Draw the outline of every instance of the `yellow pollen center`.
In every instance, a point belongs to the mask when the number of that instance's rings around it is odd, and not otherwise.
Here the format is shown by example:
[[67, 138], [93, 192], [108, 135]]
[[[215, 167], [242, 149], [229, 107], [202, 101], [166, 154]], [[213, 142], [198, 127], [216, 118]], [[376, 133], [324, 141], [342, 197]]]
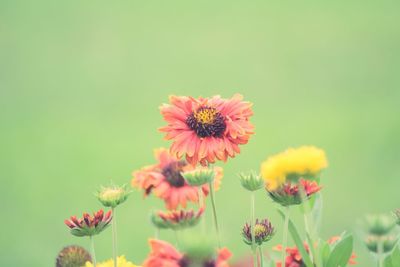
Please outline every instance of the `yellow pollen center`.
[[265, 230], [265, 226], [258, 224], [256, 226], [255, 224], [254, 231], [256, 237], [261, 235]]
[[114, 199], [121, 197], [119, 196], [124, 192], [120, 189], [108, 189], [104, 191], [101, 195], [102, 198], [105, 199], [111, 200]]
[[204, 108], [194, 112], [194, 118], [199, 122], [203, 124], [211, 124], [214, 122], [217, 111], [213, 108]]

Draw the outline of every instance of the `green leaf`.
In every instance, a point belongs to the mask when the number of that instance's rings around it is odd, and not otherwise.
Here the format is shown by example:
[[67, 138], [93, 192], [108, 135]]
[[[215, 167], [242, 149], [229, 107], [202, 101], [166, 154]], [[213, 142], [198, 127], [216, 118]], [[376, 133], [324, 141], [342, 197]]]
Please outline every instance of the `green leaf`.
[[[390, 253], [390, 258], [392, 266], [400, 266], [400, 252], [399, 247], [397, 244], [394, 249], [393, 248], [391, 255]], [[384, 266], [386, 267], [386, 265]]]
[[[303, 262], [304, 262], [307, 267], [314, 267], [314, 266], [306, 249], [304, 246], [303, 242], [301, 239], [295, 226], [291, 220], [289, 220], [289, 231], [292, 237], [292, 238], [296, 245], [302, 257]], [[278, 210], [279, 213], [282, 217], [284, 221], [285, 219], [285, 214], [280, 210]]]
[[314, 234], [315, 232], [317, 236], [318, 235], [322, 220], [322, 211], [323, 207], [322, 194], [318, 193], [315, 196], [315, 201], [313, 209], [311, 214], [314, 226]]
[[388, 255], [384, 260], [384, 264], [383, 262], [384, 267], [395, 267], [392, 262], [392, 260], [391, 255]]
[[327, 263], [326, 267], [335, 267], [342, 266], [340, 267], [346, 266], [352, 254], [353, 248], [353, 237], [350, 235], [346, 235], [348, 236], [345, 236], [339, 241], [337, 243], [334, 247], [331, 253]]
[[321, 247], [320, 252], [320, 257], [322, 258], [323, 266], [327, 266], [326, 265], [329, 259], [331, 252], [330, 245], [326, 242], [325, 241]]

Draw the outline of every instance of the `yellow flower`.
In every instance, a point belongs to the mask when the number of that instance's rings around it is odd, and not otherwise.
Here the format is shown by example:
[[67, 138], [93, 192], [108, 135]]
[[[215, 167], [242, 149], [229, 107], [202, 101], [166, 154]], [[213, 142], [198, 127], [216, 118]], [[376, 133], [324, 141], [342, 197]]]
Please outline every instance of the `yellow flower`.
[[275, 190], [284, 183], [288, 177], [313, 176], [317, 175], [321, 170], [327, 167], [327, 161], [325, 153], [323, 150], [312, 146], [303, 146], [295, 149], [291, 147], [285, 151], [270, 157], [261, 164], [261, 173], [267, 185], [267, 190]]
[[[125, 256], [121, 256], [117, 258], [117, 267], [141, 267], [126, 260]], [[111, 259], [109, 260], [101, 263], [97, 263], [96, 266], [97, 267], [114, 267], [114, 263], [113, 259]], [[93, 267], [93, 264], [90, 262], [86, 262], [85, 266], [83, 267]]]

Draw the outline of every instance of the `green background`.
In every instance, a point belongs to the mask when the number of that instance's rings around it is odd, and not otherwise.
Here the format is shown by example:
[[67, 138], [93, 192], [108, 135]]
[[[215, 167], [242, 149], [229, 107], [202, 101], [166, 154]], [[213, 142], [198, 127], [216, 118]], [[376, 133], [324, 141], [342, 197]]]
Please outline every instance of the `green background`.
[[[400, 149], [400, 30], [399, 1], [202, 1], [6, 1], [0, 1], [0, 117], [1, 211], [0, 266], [53, 266], [58, 251], [67, 244], [80, 244], [88, 247], [88, 240], [71, 236], [62, 221], [69, 216], [101, 208], [92, 193], [100, 186], [112, 180], [117, 183], [128, 183], [132, 171], [153, 162], [152, 149], [168, 145], [156, 129], [164, 124], [158, 110], [160, 104], [167, 101], [170, 94], [204, 96], [219, 94], [226, 98], [238, 92], [254, 103], [256, 134], [237, 157], [224, 164], [225, 176], [222, 189], [217, 195], [224, 242], [238, 258], [249, 250], [238, 235], [249, 211], [249, 196], [240, 186], [236, 174], [242, 170], [258, 169], [262, 160], [291, 146], [313, 144], [326, 150], [330, 165], [322, 177], [324, 204], [322, 235], [325, 239], [346, 230], [357, 230], [357, 221], [367, 212], [388, 212], [399, 205]], [[141, 192], [134, 192], [127, 202], [118, 209], [119, 251], [135, 262], [140, 264], [148, 252], [147, 238], [154, 232], [148, 221], [149, 209], [164, 207], [159, 200], [152, 198], [143, 200]], [[257, 216], [270, 218], [277, 228], [277, 235], [266, 247], [280, 243], [282, 223], [273, 204], [262, 190], [257, 195]], [[96, 238], [99, 260], [111, 258], [111, 230]], [[373, 266], [373, 260], [359, 241], [356, 246], [360, 266]], [[169, 234], [162, 233], [163, 238], [173, 240]]]

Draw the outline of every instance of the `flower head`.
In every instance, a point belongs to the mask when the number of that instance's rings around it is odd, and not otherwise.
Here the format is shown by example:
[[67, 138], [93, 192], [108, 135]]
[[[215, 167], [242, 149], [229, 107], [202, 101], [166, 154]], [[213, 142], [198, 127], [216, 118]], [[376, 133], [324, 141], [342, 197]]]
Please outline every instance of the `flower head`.
[[[139, 267], [131, 262], [127, 261], [125, 257], [126, 256], [119, 256], [117, 259], [117, 267]], [[114, 267], [114, 261], [115, 260], [111, 259], [104, 262], [96, 264], [96, 267]], [[83, 266], [86, 267], [93, 267], [93, 264], [90, 262], [85, 262], [87, 263]], [[77, 264], [76, 266], [78, 266]]]
[[296, 181], [300, 178], [314, 178], [319, 174], [321, 170], [327, 167], [327, 161], [324, 150], [311, 146], [303, 146], [296, 149], [291, 148], [283, 152], [269, 158], [261, 164], [261, 173], [267, 184], [268, 190], [274, 190], [286, 182], [286, 180], [292, 180]]
[[71, 216], [70, 219], [64, 221], [66, 225], [70, 228], [71, 234], [78, 236], [91, 236], [96, 235], [100, 233], [109, 226], [112, 219], [111, 212], [112, 211], [108, 211], [104, 216], [103, 210], [99, 210], [93, 214], [93, 216], [89, 215], [88, 213], [84, 213], [82, 218], [79, 219], [75, 216]]
[[246, 189], [250, 191], [255, 191], [261, 189], [263, 186], [264, 188], [264, 182], [260, 175], [256, 173], [253, 171], [252, 171], [248, 173], [243, 173], [239, 174], [239, 178], [242, 186]]
[[158, 267], [162, 266], [175, 267], [189, 267], [194, 261], [200, 266], [228, 267], [227, 260], [232, 256], [228, 249], [225, 248], [218, 250], [216, 254], [209, 258], [195, 259], [191, 257], [187, 254], [180, 252], [167, 242], [159, 240], [151, 239], [149, 242], [151, 248], [151, 252], [143, 264], [143, 267]]
[[64, 248], [63, 248], [59, 253], [56, 260], [56, 267], [67, 267], [78, 266], [82, 266], [87, 262], [91, 262], [91, 257], [88, 251], [87, 251], [83, 248], [79, 246], [69, 246]]
[[366, 216], [365, 221], [367, 230], [369, 234], [379, 236], [383, 236], [387, 234], [395, 227], [396, 223], [393, 217], [389, 215], [385, 214], [371, 214]]
[[[198, 187], [189, 185], [182, 175], [182, 173], [194, 170], [194, 167], [183, 160], [179, 160], [166, 149], [161, 148], [155, 151], [155, 156], [158, 162], [159, 163], [149, 166], [147, 166], [133, 173], [132, 186], [143, 189], [146, 196], [152, 193], [158, 197], [163, 199], [168, 209], [175, 209], [179, 206], [186, 207], [187, 202], [198, 202]], [[218, 189], [223, 175], [222, 168], [214, 166], [213, 171], [215, 173], [214, 182], [215, 189]], [[204, 194], [207, 195], [209, 191], [209, 185], [205, 184], [201, 187]]]
[[204, 208], [200, 208], [196, 213], [194, 210], [184, 211], [186, 210], [179, 210], [181, 211], [174, 210], [166, 212], [158, 211], [152, 215], [152, 221], [155, 226], [161, 229], [169, 229], [178, 230], [187, 228], [192, 227], [198, 224], [204, 211]]
[[215, 176], [215, 173], [213, 168], [196, 168], [196, 169], [183, 172], [182, 175], [188, 184], [192, 186], [201, 186], [208, 183], [213, 181]]
[[[268, 219], [265, 219], [260, 221], [256, 219], [254, 230], [255, 239], [255, 243], [258, 245], [263, 245], [261, 244], [268, 241], [273, 237], [274, 233], [274, 228]], [[244, 242], [249, 245], [252, 245], [252, 232], [251, 225], [247, 223], [246, 223], [244, 227], [243, 228], [242, 234]]]
[[239, 145], [246, 144], [251, 136], [254, 132], [254, 128], [249, 120], [253, 113], [251, 109], [252, 104], [248, 102], [242, 101], [243, 97], [237, 93], [230, 99], [223, 99], [219, 96], [214, 96], [210, 98], [197, 98], [182, 96], [170, 96], [170, 104], [165, 104], [160, 107], [161, 114], [168, 125], [159, 129], [165, 133], [165, 139], [173, 141], [171, 148], [171, 153], [179, 158], [185, 156], [187, 161], [195, 166], [199, 161], [202, 165], [207, 165], [207, 163], [213, 163], [217, 160], [227, 161], [228, 157], [233, 157], [240, 152]]
[[386, 253], [392, 250], [397, 243], [398, 239], [395, 235], [381, 236], [380, 237], [372, 235], [370, 235], [365, 239], [365, 243], [369, 251], [373, 252], [374, 253], [379, 253], [378, 249], [378, 245], [381, 241], [383, 245], [383, 252]]
[[101, 187], [101, 188], [96, 194], [96, 196], [101, 203], [106, 207], [110, 207], [114, 208], [120, 204], [126, 201], [130, 193], [126, 185], [120, 186], [112, 185], [108, 187]]
[[[286, 247], [286, 252], [285, 267], [304, 267], [305, 263], [303, 262], [302, 257], [297, 247], [288, 247], [287, 249]], [[342, 238], [339, 236], [335, 236], [331, 238], [326, 242], [331, 246], [331, 249], [333, 245], [334, 246], [336, 242], [337, 242]], [[355, 265], [356, 263], [355, 259], [357, 257], [355, 253], [352, 253], [348, 262], [349, 265]], [[274, 248], [277, 251], [282, 251], [282, 247], [283, 246], [279, 245]], [[308, 254], [309, 252], [309, 247], [307, 243], [304, 243], [304, 246], [307, 252]], [[276, 261], [276, 267], [282, 267], [282, 262], [278, 261], [277, 263]]]
[[303, 202], [303, 198], [308, 199], [314, 194], [320, 191], [321, 187], [317, 183], [316, 181], [312, 181], [300, 179], [297, 184], [293, 184], [290, 182], [288, 182], [273, 191], [268, 191], [268, 193], [273, 200], [283, 206], [299, 205]]

